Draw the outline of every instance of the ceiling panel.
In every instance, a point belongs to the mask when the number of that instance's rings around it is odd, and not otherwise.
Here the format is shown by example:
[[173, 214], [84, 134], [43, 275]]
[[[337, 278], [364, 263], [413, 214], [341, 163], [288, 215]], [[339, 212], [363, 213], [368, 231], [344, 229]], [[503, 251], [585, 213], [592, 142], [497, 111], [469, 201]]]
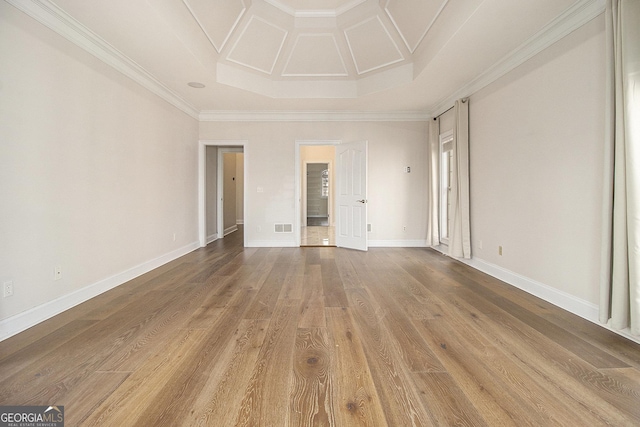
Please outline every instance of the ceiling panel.
[[288, 33], [285, 29], [279, 27], [263, 19], [253, 15], [236, 41], [227, 58], [230, 61], [267, 74], [271, 74]]
[[353, 8], [368, 0], [265, 0], [269, 3], [276, 7], [289, 13], [294, 14], [305, 11], [323, 11], [332, 10], [340, 13]]
[[440, 11], [446, 6], [448, 0], [388, 0], [386, 5], [385, 10], [403, 39], [408, 49], [413, 53], [439, 15]]
[[191, 12], [194, 18], [212, 43], [218, 53], [222, 50], [231, 33], [246, 10], [243, 0], [182, 0]]
[[284, 70], [283, 76], [331, 77], [348, 76], [334, 33], [327, 34], [299, 34], [296, 40]]
[[378, 16], [374, 16], [351, 27], [345, 30], [345, 34], [358, 74], [362, 74], [393, 64], [403, 61], [404, 57], [398, 47]]

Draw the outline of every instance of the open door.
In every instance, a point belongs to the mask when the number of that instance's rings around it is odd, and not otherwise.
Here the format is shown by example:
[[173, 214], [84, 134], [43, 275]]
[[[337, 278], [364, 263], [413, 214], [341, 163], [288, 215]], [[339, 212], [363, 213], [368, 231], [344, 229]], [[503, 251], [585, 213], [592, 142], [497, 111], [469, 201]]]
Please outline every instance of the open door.
[[366, 251], [368, 249], [367, 234], [367, 141], [360, 141], [347, 143], [336, 146], [337, 175], [337, 218], [336, 241], [337, 246], [347, 248]]

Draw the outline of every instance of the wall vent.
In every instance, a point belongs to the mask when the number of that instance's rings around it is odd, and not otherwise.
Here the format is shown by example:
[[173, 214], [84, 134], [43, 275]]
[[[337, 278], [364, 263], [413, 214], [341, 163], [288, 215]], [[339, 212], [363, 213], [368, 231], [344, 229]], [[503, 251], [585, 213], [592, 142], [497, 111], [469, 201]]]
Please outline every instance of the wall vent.
[[275, 232], [278, 233], [289, 233], [293, 232], [293, 225], [291, 224], [275, 224]]

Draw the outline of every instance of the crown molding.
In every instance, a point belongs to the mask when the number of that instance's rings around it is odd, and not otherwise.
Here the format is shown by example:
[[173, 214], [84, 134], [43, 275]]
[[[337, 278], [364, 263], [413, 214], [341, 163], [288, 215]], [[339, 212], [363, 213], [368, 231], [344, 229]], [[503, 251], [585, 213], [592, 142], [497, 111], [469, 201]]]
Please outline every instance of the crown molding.
[[139, 65], [127, 57], [49, 0], [6, 0], [7, 2], [39, 22], [120, 72], [156, 95], [193, 118], [198, 119], [198, 110], [188, 103], [177, 94], [164, 85]]
[[541, 30], [517, 48], [508, 54], [484, 72], [472, 80], [448, 97], [437, 103], [431, 110], [431, 116], [436, 117], [451, 107], [457, 99], [468, 97], [487, 86], [572, 32], [586, 24], [604, 12], [606, 5], [606, 0], [580, 0], [548, 24]]
[[364, 122], [369, 121], [386, 122], [420, 122], [429, 120], [430, 116], [423, 112], [414, 111], [396, 112], [368, 112], [346, 111], [296, 111], [202, 111], [199, 116], [200, 122]]

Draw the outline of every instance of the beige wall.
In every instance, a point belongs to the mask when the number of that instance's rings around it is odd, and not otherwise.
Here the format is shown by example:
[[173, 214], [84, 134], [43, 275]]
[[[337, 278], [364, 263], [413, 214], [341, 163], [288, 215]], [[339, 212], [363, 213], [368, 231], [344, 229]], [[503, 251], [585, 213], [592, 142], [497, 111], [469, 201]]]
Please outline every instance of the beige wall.
[[[475, 257], [594, 304], [598, 302], [598, 284], [600, 256], [601, 198], [602, 191], [605, 83], [605, 57], [604, 18], [600, 16], [470, 98], [471, 217], [473, 252]], [[503, 256], [498, 256], [498, 245], [504, 246]]]
[[[0, 321], [46, 304], [54, 310], [61, 298], [72, 296], [77, 299], [88, 287], [149, 262], [176, 252], [197, 242], [197, 122], [105, 64], [4, 2], [0, 2], [0, 248], [0, 281], [14, 281], [14, 296], [0, 299]], [[62, 280], [53, 280], [54, 266], [62, 266]]]
[[[340, 140], [344, 141], [369, 140], [369, 221], [373, 226], [373, 232], [368, 235], [372, 244], [404, 243], [408, 245], [424, 244], [426, 237], [426, 198], [424, 190], [426, 175], [426, 122], [209, 122], [201, 122], [199, 138], [209, 140], [248, 140], [245, 150], [246, 183], [245, 230], [249, 246], [279, 245], [291, 246], [296, 243], [293, 233], [274, 233], [274, 223], [295, 223], [295, 140]], [[411, 166], [411, 173], [405, 173], [405, 166]], [[258, 193], [258, 186], [264, 191]]]

